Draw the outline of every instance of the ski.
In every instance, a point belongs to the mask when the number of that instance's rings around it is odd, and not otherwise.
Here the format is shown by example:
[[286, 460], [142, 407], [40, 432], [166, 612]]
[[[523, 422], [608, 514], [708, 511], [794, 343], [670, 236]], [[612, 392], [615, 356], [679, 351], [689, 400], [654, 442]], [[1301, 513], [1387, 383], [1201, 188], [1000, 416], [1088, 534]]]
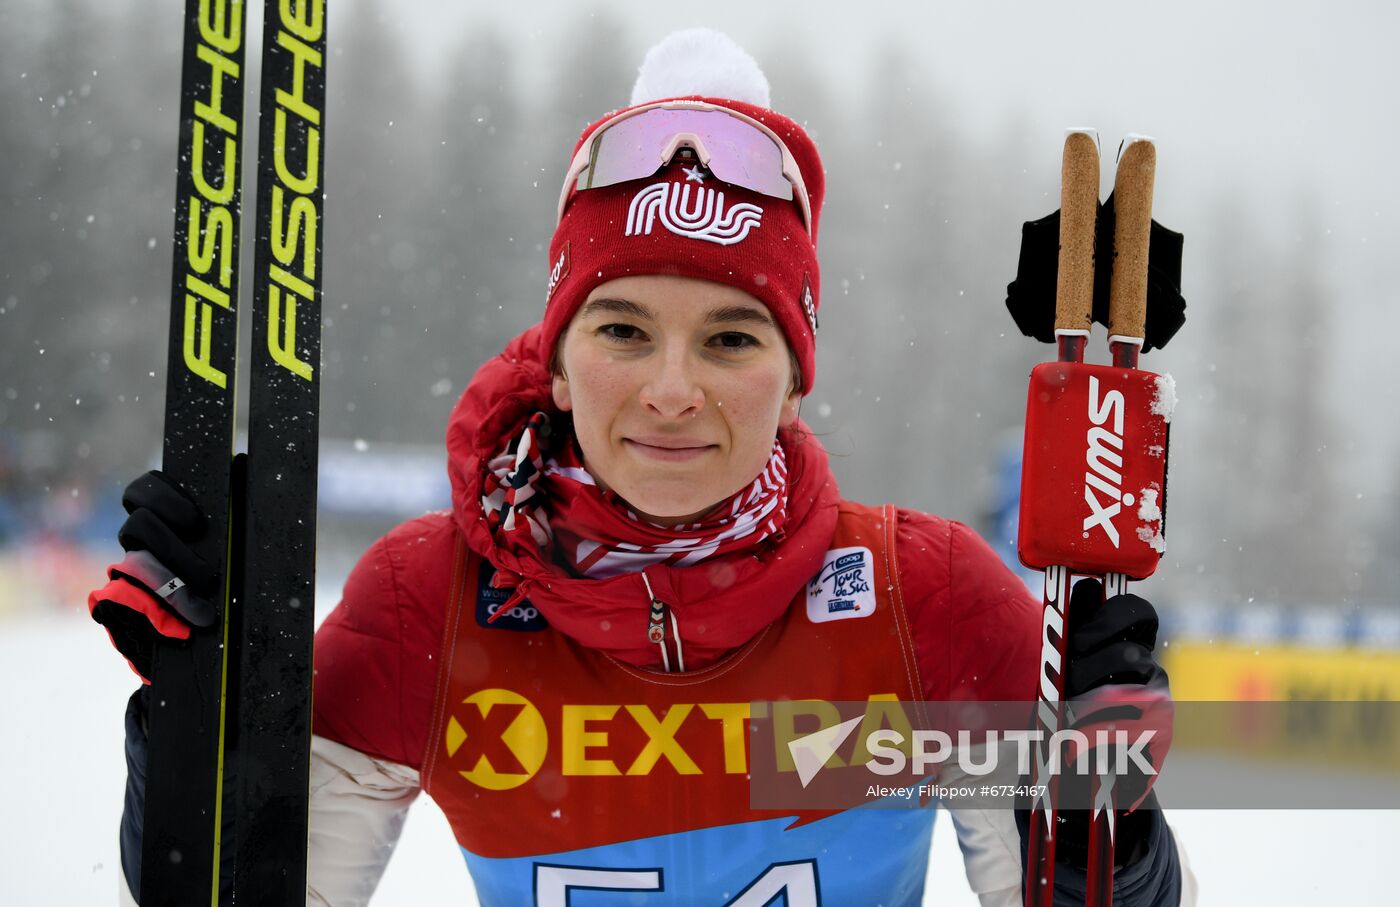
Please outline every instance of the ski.
[[246, 9], [241, 0], [186, 0], [166, 404], [162, 469], [198, 501], [208, 520], [208, 532], [195, 549], [218, 573], [220, 619], [212, 629], [194, 630], [189, 644], [157, 647], [152, 670], [140, 878], [132, 885], [142, 906], [304, 902], [306, 889], [320, 340], [325, 37], [325, 0], [265, 0], [263, 26], [248, 454], [234, 456], [238, 369], [239, 286]]
[[215, 903], [219, 898], [228, 625], [231, 570], [229, 550], [235, 506], [232, 473], [236, 404], [239, 252], [243, 145], [244, 51], [245, 16], [241, 2], [187, 0], [185, 7], [171, 293], [162, 469], [202, 504], [208, 531], [194, 549], [218, 574], [221, 591], [213, 597], [221, 617], [210, 629], [193, 628], [188, 646], [158, 646], [154, 652], [149, 700], [147, 766], [140, 876], [134, 893], [145, 907]]
[[300, 904], [305, 902], [310, 746], [321, 321], [326, 32], [324, 0], [268, 2], [264, 12], [260, 98], [256, 237], [252, 283], [253, 342], [250, 357], [248, 464], [241, 608], [237, 609], [238, 704], [230, 738], [238, 780], [234, 893], [236, 903]]

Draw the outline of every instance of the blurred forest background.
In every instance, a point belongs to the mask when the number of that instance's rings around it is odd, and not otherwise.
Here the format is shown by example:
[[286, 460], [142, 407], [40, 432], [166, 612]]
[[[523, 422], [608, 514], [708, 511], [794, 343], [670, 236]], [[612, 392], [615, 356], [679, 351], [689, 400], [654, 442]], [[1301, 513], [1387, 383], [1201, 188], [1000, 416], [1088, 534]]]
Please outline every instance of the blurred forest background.
[[[818, 383], [802, 414], [823, 439], [848, 498], [901, 503], [967, 521], [1004, 546], [1028, 369], [1053, 351], [1018, 334], [1004, 308], [1005, 285], [1015, 274], [1021, 223], [1056, 208], [1062, 127], [1090, 123], [1103, 131], [1106, 188], [1120, 135], [1141, 130], [1158, 138], [1157, 219], [1184, 234], [1188, 322], [1171, 346], [1142, 364], [1175, 375], [1181, 400], [1174, 423], [1167, 558], [1151, 592], [1163, 603], [1204, 602], [1223, 608], [1397, 608], [1400, 556], [1395, 380], [1385, 333], [1395, 328], [1395, 172], [1366, 170], [1369, 154], [1395, 137], [1393, 53], [1360, 83], [1312, 61], [1314, 6], [1280, 15], [1260, 4], [1260, 24], [1189, 5], [1183, 15], [1231, 32], [1192, 51], [1157, 33], [1148, 49], [1073, 68], [1056, 108], [1038, 103], [1035, 82], [1055, 79], [1053, 45], [1025, 64], [1023, 93], [1005, 89], [1016, 52], [988, 50], [984, 68], [958, 68], [949, 43], [996, 43], [987, 22], [1035, 48], [1035, 22], [988, 14], [971, 33], [951, 13], [936, 41], [893, 14], [849, 22], [793, 23], [800, 5], [781, 4], [772, 24], [724, 14], [741, 3], [687, 13], [616, 3], [592, 11], [552, 2], [530, 12], [454, 8], [434, 24], [423, 6], [341, 1], [332, 5], [328, 124], [322, 437], [334, 475], [325, 478], [323, 574], [340, 575], [369, 539], [418, 506], [447, 506], [440, 445], [448, 412], [477, 366], [541, 314], [558, 183], [580, 128], [625, 101], [644, 50], [671, 28], [701, 22], [728, 29], [768, 72], [775, 107], [806, 123], [824, 153], [830, 190], [820, 232], [823, 269]], [[35, 596], [77, 608], [100, 575], [72, 557], [113, 557], [121, 486], [155, 462], [160, 450], [179, 69], [180, 5], [2, 0], [0, 14], [0, 551], [0, 614], [35, 607]], [[1163, 76], [1137, 99], [1124, 100], [1114, 60], [1138, 60]], [[1187, 76], [1205, 54], [1241, 53], [1231, 84]], [[1320, 84], [1286, 120], [1287, 92], [1311, 65]], [[1391, 28], [1354, 28], [1358, 59]], [[1357, 110], [1357, 91], [1368, 121], [1328, 121], [1336, 96], [1350, 98], [1338, 120]], [[1347, 28], [1396, 15], [1377, 5], [1351, 13]], [[1373, 184], [1374, 204], [1334, 182]], [[383, 499], [396, 478], [419, 493]], [[1099, 4], [1083, 13], [1107, 20], [1119, 7]], [[250, 84], [256, 84], [256, 37], [249, 48]], [[39, 570], [46, 584], [19, 581]]]

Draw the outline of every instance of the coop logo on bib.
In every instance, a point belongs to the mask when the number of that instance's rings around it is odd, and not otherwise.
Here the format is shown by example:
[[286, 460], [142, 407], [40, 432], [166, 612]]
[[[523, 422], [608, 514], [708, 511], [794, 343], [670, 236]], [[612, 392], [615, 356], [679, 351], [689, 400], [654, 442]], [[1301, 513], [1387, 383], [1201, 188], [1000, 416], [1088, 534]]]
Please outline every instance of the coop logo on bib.
[[848, 547], [828, 551], [821, 569], [808, 583], [806, 601], [808, 618], [815, 623], [868, 616], [874, 612], [876, 604], [873, 582], [873, 561], [870, 549], [863, 547]]
[[739, 243], [753, 230], [760, 226], [763, 210], [753, 203], [737, 203], [726, 207], [724, 193], [714, 189], [682, 183], [660, 182], [641, 190], [630, 203], [625, 236], [650, 235], [658, 221], [666, 229], [676, 235], [726, 245]]
[[509, 588], [496, 588], [490, 583], [497, 570], [488, 562], [483, 561], [479, 569], [477, 588], [476, 621], [479, 627], [498, 630], [537, 631], [546, 629], [549, 623], [527, 598], [521, 600], [497, 619], [496, 614], [511, 596], [514, 590]]

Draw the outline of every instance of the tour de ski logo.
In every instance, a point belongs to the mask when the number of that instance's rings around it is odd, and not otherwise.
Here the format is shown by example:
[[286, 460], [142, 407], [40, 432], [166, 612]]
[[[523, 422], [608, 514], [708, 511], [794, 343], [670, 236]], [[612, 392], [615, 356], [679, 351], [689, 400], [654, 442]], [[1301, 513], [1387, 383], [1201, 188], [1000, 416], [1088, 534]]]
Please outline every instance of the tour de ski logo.
[[538, 709], [521, 695], [509, 690], [494, 688], [478, 691], [467, 697], [449, 716], [443, 739], [449, 759], [462, 777], [480, 787], [496, 791], [508, 790], [526, 783], [540, 770], [546, 756], [548, 736], [544, 720]]
[[870, 550], [863, 546], [828, 550], [821, 569], [808, 583], [806, 601], [809, 620], [817, 623], [868, 616], [874, 612], [876, 605], [873, 582], [873, 560]]
[[687, 183], [660, 182], [647, 187], [635, 196], [630, 204], [625, 236], [650, 235], [658, 220], [665, 229], [676, 235], [726, 245], [738, 243], [760, 225], [763, 210], [753, 203], [735, 203], [726, 208], [724, 192], [710, 188]]

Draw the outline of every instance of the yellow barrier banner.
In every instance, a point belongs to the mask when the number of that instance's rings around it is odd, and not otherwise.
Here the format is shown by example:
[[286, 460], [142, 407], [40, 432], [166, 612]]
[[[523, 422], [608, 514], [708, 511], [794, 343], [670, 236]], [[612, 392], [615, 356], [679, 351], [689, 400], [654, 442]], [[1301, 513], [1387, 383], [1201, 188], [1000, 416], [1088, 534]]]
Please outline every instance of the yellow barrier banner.
[[1400, 650], [1353, 648], [1315, 648], [1281, 645], [1255, 646], [1230, 643], [1174, 642], [1160, 653], [1169, 674], [1173, 698], [1178, 701], [1400, 701]]
[[[1172, 643], [1164, 658], [1177, 708], [1176, 745], [1184, 749], [1209, 749], [1286, 762], [1316, 761], [1337, 768], [1348, 767], [1393, 774], [1400, 770], [1400, 721], [1390, 704], [1400, 700], [1400, 650], [1313, 648], [1294, 646], [1252, 646], [1236, 644]], [[1188, 702], [1218, 702], [1223, 706], [1212, 709], [1181, 708]], [[1277, 704], [1271, 708], [1250, 707], [1248, 702]]]

